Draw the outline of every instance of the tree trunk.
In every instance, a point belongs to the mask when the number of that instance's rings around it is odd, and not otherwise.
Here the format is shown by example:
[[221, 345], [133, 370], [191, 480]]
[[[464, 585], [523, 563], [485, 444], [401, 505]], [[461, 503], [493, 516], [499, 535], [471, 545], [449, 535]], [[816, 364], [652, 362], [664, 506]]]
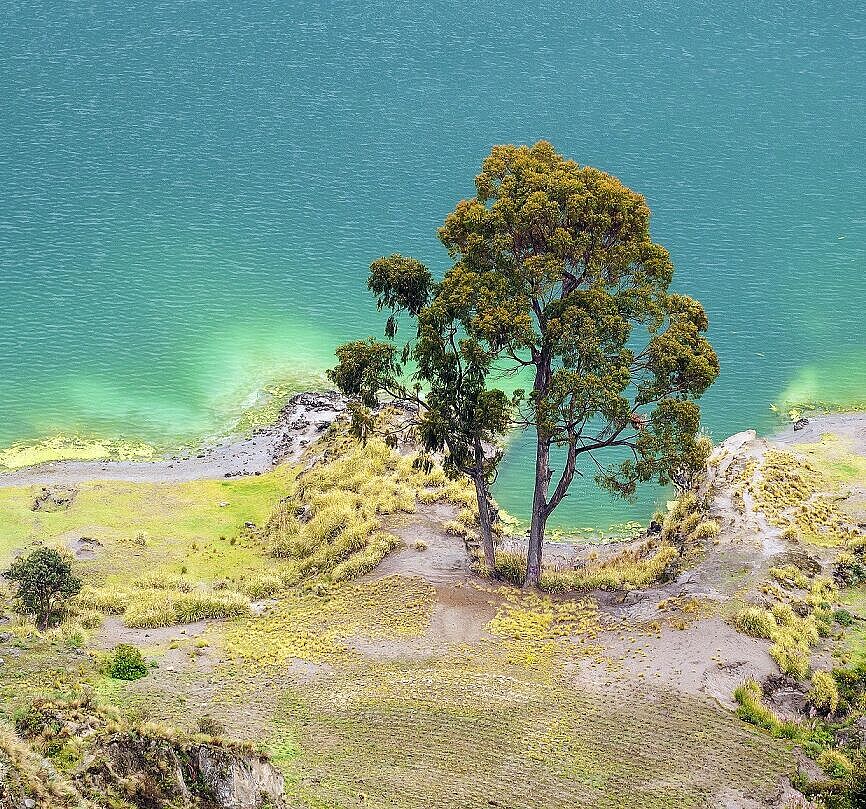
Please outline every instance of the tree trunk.
[[488, 489], [486, 481], [482, 475], [477, 475], [474, 479], [478, 508], [480, 533], [484, 555], [484, 562], [487, 573], [491, 576], [495, 575], [495, 550], [492, 525], [492, 517]]
[[540, 437], [537, 444], [535, 480], [532, 512], [527, 557], [527, 573], [525, 583], [525, 588], [533, 588], [538, 586], [540, 578], [542, 561], [542, 548], [548, 514], [547, 503], [547, 491], [551, 475], [549, 467], [549, 447]]

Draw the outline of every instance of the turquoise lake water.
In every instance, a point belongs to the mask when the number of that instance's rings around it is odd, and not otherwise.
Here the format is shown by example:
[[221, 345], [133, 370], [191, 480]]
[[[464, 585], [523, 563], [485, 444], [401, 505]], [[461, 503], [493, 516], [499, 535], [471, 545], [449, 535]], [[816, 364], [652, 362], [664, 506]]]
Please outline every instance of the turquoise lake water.
[[[171, 442], [221, 430], [267, 380], [291, 378], [304, 385], [331, 364], [337, 342], [380, 332], [381, 322], [364, 287], [370, 260], [394, 251], [415, 255], [440, 272], [448, 261], [434, 233], [457, 200], [473, 193], [472, 179], [492, 143], [550, 140], [568, 156], [616, 174], [649, 199], [655, 238], [670, 249], [677, 269], [676, 286], [706, 303], [723, 371], [704, 404], [706, 426], [717, 439], [744, 427], [772, 428], [771, 402], [817, 397], [842, 403], [866, 399], [866, 10], [854, 3], [635, 3], [482, 3], [108, 2], [6, 2], [0, 32], [0, 183], [0, 444], [70, 431]], [[647, 492], [636, 505], [616, 503], [582, 482], [556, 515], [558, 524], [596, 526], [645, 516], [658, 492]], [[509, 511], [527, 513], [531, 442], [517, 439], [503, 466], [496, 494]]]

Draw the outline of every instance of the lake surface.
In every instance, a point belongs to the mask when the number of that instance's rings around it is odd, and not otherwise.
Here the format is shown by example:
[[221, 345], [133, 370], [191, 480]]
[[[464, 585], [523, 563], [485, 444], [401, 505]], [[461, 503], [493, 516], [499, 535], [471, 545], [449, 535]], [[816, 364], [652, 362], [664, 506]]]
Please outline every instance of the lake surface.
[[[616, 174], [649, 199], [655, 239], [670, 248], [677, 270], [675, 286], [705, 302], [723, 371], [704, 403], [705, 424], [716, 439], [746, 427], [771, 428], [773, 402], [817, 397], [841, 403], [866, 399], [866, 11], [856, 3], [640, 3], [500, 3], [285, 2], [28, 2], [6, 2], [0, 27], [0, 183], [0, 445], [68, 431], [174, 442], [221, 430], [267, 380], [318, 380], [339, 341], [380, 333], [381, 321], [364, 286], [370, 260], [395, 250], [416, 256], [440, 273], [449, 261], [434, 233], [456, 201], [474, 192], [472, 180], [492, 143], [550, 140], [566, 155]], [[658, 491], [629, 506], [595, 493], [591, 482], [579, 484], [554, 521], [569, 526], [601, 526], [647, 515]], [[518, 438], [506, 460], [495, 493], [506, 508], [522, 516], [528, 509], [532, 443]]]

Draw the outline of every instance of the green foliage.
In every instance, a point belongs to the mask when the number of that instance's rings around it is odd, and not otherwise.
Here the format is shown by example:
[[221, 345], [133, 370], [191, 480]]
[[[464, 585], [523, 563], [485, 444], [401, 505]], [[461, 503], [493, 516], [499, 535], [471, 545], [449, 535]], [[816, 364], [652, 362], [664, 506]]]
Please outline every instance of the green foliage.
[[[667, 250], [651, 240], [646, 200], [606, 173], [563, 158], [549, 143], [540, 142], [531, 147], [495, 146], [476, 177], [477, 197], [459, 202], [439, 233], [454, 260], [435, 296], [449, 303], [467, 336], [513, 371], [528, 366], [533, 372], [533, 389], [515, 396], [522, 420], [536, 428], [539, 452], [530, 569], [530, 578], [537, 576], [540, 537], [550, 514], [562, 500], [574, 477], [577, 456], [610, 447], [631, 449], [628, 459], [608, 467], [597, 479], [601, 485], [629, 497], [639, 483], [655, 479], [667, 484], [685, 468], [702, 468], [706, 460], [706, 443], [698, 440], [699, 411], [693, 400], [713, 382], [719, 370], [716, 356], [703, 334], [707, 328], [706, 314], [696, 301], [667, 292], [674, 272]], [[549, 478], [549, 450], [555, 444], [566, 448], [566, 459], [558, 479]], [[638, 329], [646, 335], [639, 345]]]
[[768, 731], [774, 736], [781, 738], [798, 739], [802, 734], [801, 728], [794, 723], [780, 720], [772, 710], [763, 703], [763, 693], [759, 684], [754, 679], [749, 679], [735, 690], [734, 698], [737, 703], [737, 715], [746, 722]]
[[[384, 331], [393, 339], [399, 314], [408, 314], [417, 322], [416, 336], [399, 351], [390, 343], [360, 340], [337, 349], [338, 365], [328, 375], [344, 391], [372, 407], [381, 391], [418, 406], [418, 432], [428, 451], [444, 451], [446, 471], [467, 475], [475, 482], [482, 505], [498, 459], [487, 456], [485, 446], [515, 423], [535, 429], [538, 446], [528, 569], [529, 583], [538, 584], [542, 541], [548, 517], [564, 498], [576, 474], [578, 456], [609, 448], [631, 450], [627, 459], [603, 469], [597, 482], [619, 495], [631, 496], [639, 483], [653, 480], [685, 486], [706, 463], [710, 445], [699, 433], [700, 413], [695, 401], [718, 375], [718, 359], [704, 335], [709, 325], [699, 302], [668, 292], [674, 270], [666, 250], [651, 240], [647, 201], [611, 175], [564, 158], [547, 142], [531, 146], [494, 146], [476, 179], [476, 197], [458, 203], [438, 233], [454, 262], [438, 285], [419, 261], [395, 254], [372, 263], [369, 284], [380, 307], [392, 311]], [[517, 390], [512, 397], [488, 384], [492, 369], [510, 376], [526, 370], [532, 372], [533, 390]], [[553, 446], [565, 447], [566, 457], [559, 478], [552, 481], [549, 456]], [[493, 565], [489, 518], [482, 506], [479, 517], [488, 565]], [[411, 359], [417, 368], [411, 379], [403, 380], [403, 365]]]
[[147, 675], [148, 669], [141, 652], [138, 648], [130, 644], [118, 644], [114, 649], [107, 667], [109, 676], [115, 679], [126, 680], [137, 680]]
[[69, 559], [53, 549], [42, 546], [30, 554], [15, 561], [3, 576], [13, 584], [18, 609], [25, 614], [33, 614], [40, 629], [47, 628], [58, 609], [67, 600], [78, 593], [82, 586], [81, 580], [73, 575]]
[[853, 766], [851, 762], [845, 754], [838, 750], [832, 749], [822, 751], [817, 759], [818, 765], [830, 776], [836, 778], [844, 778], [850, 776], [853, 770]]

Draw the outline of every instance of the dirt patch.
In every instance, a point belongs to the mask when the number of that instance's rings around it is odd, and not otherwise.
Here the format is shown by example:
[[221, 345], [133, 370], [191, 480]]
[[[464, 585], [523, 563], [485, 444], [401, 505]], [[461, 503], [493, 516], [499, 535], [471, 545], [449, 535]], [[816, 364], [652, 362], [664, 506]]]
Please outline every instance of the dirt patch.
[[419, 506], [417, 513], [412, 515], [410, 524], [386, 524], [386, 528], [402, 540], [405, 546], [385, 557], [368, 579], [376, 579], [394, 575], [419, 577], [435, 585], [443, 585], [463, 582], [469, 579], [472, 573], [464, 539], [446, 534], [443, 523], [456, 518], [457, 508], [449, 504], [435, 504]]
[[695, 621], [682, 630], [663, 625], [657, 634], [625, 630], [616, 634], [608, 633], [599, 639], [611, 659], [620, 661], [625, 674], [653, 684], [658, 684], [696, 696], [704, 694], [712, 697], [725, 707], [732, 707], [732, 691], [749, 676], [760, 678], [778, 670], [767, 652], [768, 644], [739, 633], [721, 618], [712, 617]]
[[94, 638], [94, 644], [97, 648], [110, 649], [119, 644], [125, 643], [143, 647], [155, 647], [169, 644], [173, 639], [196, 639], [208, 628], [210, 622], [204, 620], [189, 624], [156, 628], [131, 628], [124, 625], [121, 618], [111, 617], [106, 619], [101, 628]]
[[73, 487], [61, 486], [43, 487], [35, 499], [31, 509], [33, 511], [53, 512], [67, 510], [72, 504], [77, 494], [77, 490]]
[[84, 561], [95, 559], [103, 550], [103, 544], [97, 538], [86, 536], [79, 536], [77, 537], [70, 537], [67, 541], [67, 546], [76, 559]]
[[799, 429], [795, 430], [793, 426], [789, 426], [772, 436], [771, 440], [776, 443], [791, 446], [799, 444], [818, 443], [824, 434], [831, 433], [851, 443], [853, 452], [862, 455], [866, 455], [866, 413], [850, 413], [845, 414], [817, 416], [808, 418], [808, 424]]

